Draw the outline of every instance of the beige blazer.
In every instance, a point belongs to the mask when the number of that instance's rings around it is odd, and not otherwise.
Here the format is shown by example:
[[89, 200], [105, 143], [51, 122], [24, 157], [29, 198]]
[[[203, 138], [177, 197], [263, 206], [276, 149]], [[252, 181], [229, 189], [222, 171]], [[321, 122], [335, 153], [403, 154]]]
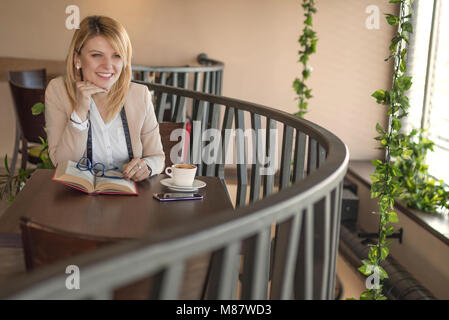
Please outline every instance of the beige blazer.
[[[81, 157], [85, 156], [86, 152], [88, 130], [81, 131], [72, 125], [70, 118], [73, 109], [65, 86], [63, 77], [61, 76], [50, 81], [46, 89], [45, 96], [45, 125], [47, 134], [49, 149], [49, 155], [55, 167], [60, 162], [66, 160], [78, 161]], [[165, 157], [159, 132], [159, 125], [156, 118], [150, 92], [146, 86], [131, 82], [129, 90], [125, 101], [125, 107], [134, 157], [137, 158], [144, 158], [153, 170], [153, 173], [161, 173], [164, 168]]]

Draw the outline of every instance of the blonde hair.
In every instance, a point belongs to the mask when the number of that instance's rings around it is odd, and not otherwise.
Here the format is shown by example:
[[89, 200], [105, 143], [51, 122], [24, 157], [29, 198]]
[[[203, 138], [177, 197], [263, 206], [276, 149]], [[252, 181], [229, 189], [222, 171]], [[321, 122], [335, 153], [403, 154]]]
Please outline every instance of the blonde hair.
[[131, 79], [132, 73], [131, 67], [132, 47], [129, 37], [124, 27], [117, 21], [111, 18], [104, 16], [88, 16], [82, 20], [72, 39], [66, 61], [66, 68], [65, 85], [74, 110], [76, 103], [76, 78], [77, 72], [75, 68], [75, 59], [76, 53], [81, 54], [81, 50], [86, 42], [91, 38], [100, 35], [104, 37], [122, 58], [123, 62], [123, 67], [119, 78], [108, 91], [106, 101], [108, 110], [107, 113], [106, 122], [111, 121], [121, 109], [126, 97]]

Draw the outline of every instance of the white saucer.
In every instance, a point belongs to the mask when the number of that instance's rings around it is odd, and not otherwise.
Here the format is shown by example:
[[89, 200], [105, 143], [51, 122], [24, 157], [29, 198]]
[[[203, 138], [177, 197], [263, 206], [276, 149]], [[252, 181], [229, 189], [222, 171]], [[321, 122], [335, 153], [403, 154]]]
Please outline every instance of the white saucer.
[[175, 191], [182, 191], [187, 192], [194, 191], [200, 188], [206, 187], [206, 183], [200, 180], [195, 179], [191, 187], [179, 186], [173, 184], [173, 179], [171, 178], [161, 179], [160, 183], [165, 186]]

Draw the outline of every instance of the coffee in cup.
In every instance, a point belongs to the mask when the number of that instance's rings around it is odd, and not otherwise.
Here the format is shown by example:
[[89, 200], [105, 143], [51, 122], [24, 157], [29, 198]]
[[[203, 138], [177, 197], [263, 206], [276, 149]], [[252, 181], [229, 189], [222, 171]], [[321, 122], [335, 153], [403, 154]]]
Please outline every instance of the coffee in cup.
[[196, 174], [197, 168], [195, 165], [187, 164], [176, 164], [165, 169], [165, 173], [173, 179], [173, 183], [175, 186], [188, 187], [192, 186]]

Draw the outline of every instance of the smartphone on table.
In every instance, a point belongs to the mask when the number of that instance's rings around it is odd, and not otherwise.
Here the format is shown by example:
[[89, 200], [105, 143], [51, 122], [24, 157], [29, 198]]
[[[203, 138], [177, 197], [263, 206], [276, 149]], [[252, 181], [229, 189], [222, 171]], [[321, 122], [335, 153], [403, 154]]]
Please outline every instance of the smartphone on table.
[[198, 200], [203, 199], [203, 195], [195, 193], [156, 193], [158, 194], [153, 194], [153, 197], [158, 200], [162, 202], [169, 201], [191, 200]]

